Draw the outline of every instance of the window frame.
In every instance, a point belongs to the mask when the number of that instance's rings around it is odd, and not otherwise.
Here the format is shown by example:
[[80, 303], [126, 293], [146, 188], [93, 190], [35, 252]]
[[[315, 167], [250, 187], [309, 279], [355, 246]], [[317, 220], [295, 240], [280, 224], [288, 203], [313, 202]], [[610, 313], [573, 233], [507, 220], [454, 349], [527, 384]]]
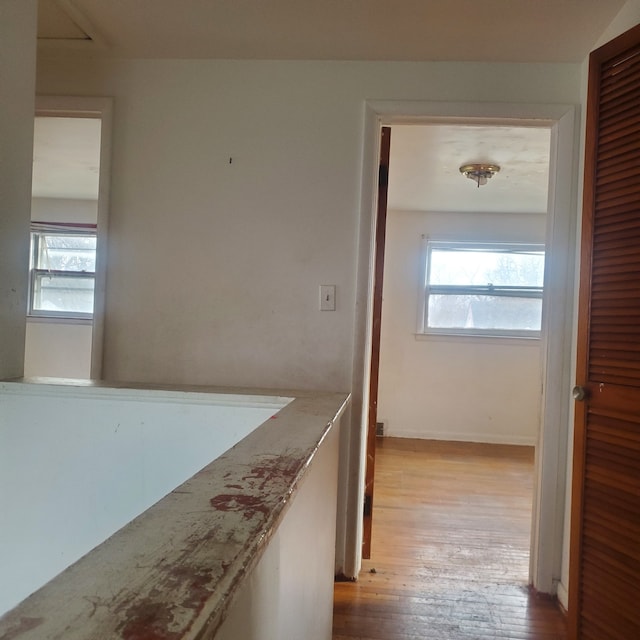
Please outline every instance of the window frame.
[[500, 285], [429, 285], [432, 251], [439, 248], [462, 249], [472, 249], [477, 251], [514, 253], [530, 251], [541, 252], [546, 260], [545, 244], [540, 242], [502, 242], [443, 240], [434, 240], [423, 236], [423, 248], [421, 264], [423, 271], [421, 281], [418, 310], [417, 338], [437, 336], [473, 338], [483, 338], [541, 340], [543, 319], [541, 317], [541, 328], [537, 330], [519, 329], [444, 327], [428, 327], [429, 296], [450, 293], [469, 294], [491, 294], [495, 296], [519, 298], [523, 297], [540, 299], [544, 306], [544, 281], [542, 287], [528, 286], [521, 287]]
[[[42, 237], [51, 236], [78, 236], [95, 238], [97, 243], [96, 225], [72, 224], [53, 224], [32, 223], [30, 235], [30, 261], [27, 317], [31, 319], [44, 320], [57, 320], [92, 321], [94, 317], [96, 282], [96, 271], [84, 271], [44, 269], [39, 266], [38, 259]], [[94, 308], [92, 312], [64, 311], [34, 308], [36, 296], [36, 287], [39, 279], [48, 276], [53, 276], [60, 278], [86, 279], [93, 281], [93, 302]]]

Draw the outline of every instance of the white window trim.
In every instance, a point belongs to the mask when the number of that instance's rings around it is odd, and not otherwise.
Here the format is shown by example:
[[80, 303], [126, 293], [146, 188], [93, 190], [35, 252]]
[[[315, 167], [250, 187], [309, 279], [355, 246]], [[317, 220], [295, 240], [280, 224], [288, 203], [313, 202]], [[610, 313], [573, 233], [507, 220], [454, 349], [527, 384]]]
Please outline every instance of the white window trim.
[[[506, 340], [513, 341], [517, 340], [523, 343], [537, 344], [541, 337], [541, 330], [514, 330], [498, 329], [432, 328], [427, 327], [428, 281], [429, 276], [428, 269], [430, 264], [429, 255], [431, 248], [440, 246], [465, 248], [470, 246], [490, 248], [517, 248], [522, 250], [545, 251], [544, 243], [506, 242], [502, 241], [492, 242], [468, 240], [434, 239], [427, 236], [422, 236], [422, 243], [420, 267], [421, 271], [419, 280], [420, 284], [418, 294], [416, 339], [421, 340], [440, 339], [494, 339], [499, 341]], [[544, 289], [540, 297], [544, 305]]]

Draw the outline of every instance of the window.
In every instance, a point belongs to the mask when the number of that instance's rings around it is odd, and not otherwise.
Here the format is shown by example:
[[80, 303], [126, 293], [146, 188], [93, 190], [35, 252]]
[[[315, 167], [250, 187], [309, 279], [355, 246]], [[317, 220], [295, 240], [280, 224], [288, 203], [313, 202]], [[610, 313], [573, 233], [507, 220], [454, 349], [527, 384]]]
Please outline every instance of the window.
[[427, 242], [427, 248], [422, 333], [430, 334], [485, 335], [507, 337], [540, 337], [544, 270], [544, 247], [539, 245], [455, 243], [442, 242]]
[[29, 316], [63, 318], [82, 318], [91, 319], [93, 315], [95, 279], [96, 241], [95, 230], [84, 227], [73, 227], [64, 225], [47, 231], [39, 226], [32, 227], [29, 311]]

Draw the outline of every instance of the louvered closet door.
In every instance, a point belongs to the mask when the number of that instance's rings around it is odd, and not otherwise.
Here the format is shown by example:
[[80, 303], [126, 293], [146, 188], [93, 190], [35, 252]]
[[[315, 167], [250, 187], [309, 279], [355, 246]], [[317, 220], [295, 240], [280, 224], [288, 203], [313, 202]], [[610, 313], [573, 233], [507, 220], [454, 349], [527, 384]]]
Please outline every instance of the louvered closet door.
[[573, 489], [569, 618], [571, 638], [585, 640], [640, 640], [640, 25], [591, 54], [589, 82], [578, 347], [577, 382], [584, 389], [585, 399], [576, 403], [576, 426]]

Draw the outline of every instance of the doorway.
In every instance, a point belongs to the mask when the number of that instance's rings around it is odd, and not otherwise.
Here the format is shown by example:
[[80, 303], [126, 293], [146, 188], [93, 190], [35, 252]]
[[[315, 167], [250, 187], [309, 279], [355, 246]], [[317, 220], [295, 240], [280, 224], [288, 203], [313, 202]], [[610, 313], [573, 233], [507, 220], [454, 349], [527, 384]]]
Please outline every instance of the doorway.
[[[379, 431], [391, 437], [527, 446], [531, 449], [536, 445], [540, 424], [542, 364], [541, 342], [545, 231], [548, 203], [550, 128], [453, 124], [399, 125], [383, 130], [391, 139], [385, 255], [380, 357], [372, 360], [371, 381], [379, 379], [376, 409]], [[495, 168], [496, 176], [483, 185], [467, 180], [458, 168], [473, 161]]]
[[34, 157], [32, 193], [29, 302], [25, 346], [25, 376], [88, 379], [99, 379], [102, 375], [102, 342], [104, 315], [105, 261], [108, 204], [110, 127], [111, 103], [107, 98], [37, 98], [34, 126]]
[[382, 125], [407, 124], [444, 124], [532, 126], [550, 127], [551, 136], [549, 212], [545, 237], [546, 252], [545, 305], [542, 336], [543, 370], [541, 424], [536, 453], [536, 482], [533, 514], [530, 582], [541, 592], [554, 593], [560, 572], [563, 527], [569, 394], [566, 388], [570, 363], [571, 298], [568, 294], [573, 280], [572, 248], [574, 243], [575, 205], [573, 170], [574, 108], [570, 106], [542, 105], [370, 102], [366, 109], [365, 160], [363, 180], [358, 279], [358, 296], [361, 301], [356, 322], [356, 335], [362, 337], [356, 342], [354, 358], [362, 366], [354, 368], [353, 387], [364, 401], [354, 408], [354, 428], [351, 433], [351, 468], [359, 468], [358, 482], [352, 482], [348, 488], [347, 504], [351, 500], [360, 506], [350, 511], [346, 539], [356, 543], [345, 549], [344, 565], [346, 575], [356, 576], [360, 568], [361, 516], [364, 499], [364, 446], [371, 346], [372, 252], [375, 235], [375, 213], [379, 150], [379, 132]]

